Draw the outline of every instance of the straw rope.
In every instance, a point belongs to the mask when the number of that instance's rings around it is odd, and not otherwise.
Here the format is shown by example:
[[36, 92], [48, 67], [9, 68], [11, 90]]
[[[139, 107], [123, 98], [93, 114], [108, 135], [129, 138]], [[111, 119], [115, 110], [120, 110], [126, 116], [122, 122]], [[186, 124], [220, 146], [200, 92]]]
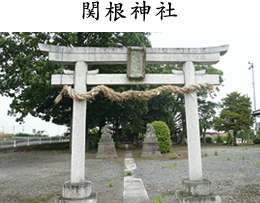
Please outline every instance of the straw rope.
[[151, 90], [143, 91], [136, 91], [132, 90], [121, 92], [123, 93], [117, 92], [116, 92], [112, 89], [106, 86], [102, 85], [101, 85], [94, 87], [88, 92], [81, 94], [77, 93], [71, 86], [65, 85], [59, 95], [56, 97], [55, 101], [56, 105], [62, 98], [62, 95], [67, 93], [70, 97], [78, 101], [82, 101], [87, 99], [94, 98], [100, 91], [104, 93], [110, 100], [115, 101], [121, 101], [126, 100], [133, 97], [134, 98], [139, 98], [148, 99], [152, 97], [160, 94], [163, 92], [179, 93], [180, 94], [188, 93], [192, 92], [196, 90], [206, 89], [211, 90], [214, 88], [214, 85], [210, 83], [204, 83], [206, 84], [202, 84], [194, 85], [194, 84], [182, 87], [174, 86], [171, 85], [163, 86]]

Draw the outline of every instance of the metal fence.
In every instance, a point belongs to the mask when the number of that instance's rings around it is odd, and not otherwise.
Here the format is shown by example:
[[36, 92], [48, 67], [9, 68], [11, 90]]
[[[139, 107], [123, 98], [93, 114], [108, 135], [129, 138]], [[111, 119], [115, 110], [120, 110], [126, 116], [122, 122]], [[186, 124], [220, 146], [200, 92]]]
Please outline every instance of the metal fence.
[[14, 148], [24, 146], [37, 145], [46, 144], [57, 143], [68, 142], [70, 141], [70, 137], [15, 137], [13, 138], [5, 138], [4, 141], [0, 141], [0, 148]]

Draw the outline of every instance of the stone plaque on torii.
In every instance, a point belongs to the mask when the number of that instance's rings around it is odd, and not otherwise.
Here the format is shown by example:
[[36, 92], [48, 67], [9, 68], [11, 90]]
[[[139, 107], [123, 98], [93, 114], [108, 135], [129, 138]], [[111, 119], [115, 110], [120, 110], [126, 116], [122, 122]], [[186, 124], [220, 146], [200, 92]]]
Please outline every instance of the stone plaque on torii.
[[[74, 85], [74, 89], [79, 93], [85, 93], [87, 85], [149, 85], [176, 85], [183, 84], [187, 86], [192, 84], [207, 83], [219, 84], [219, 75], [204, 75], [204, 71], [195, 71], [195, 65], [207, 65], [216, 64], [224, 54], [228, 51], [229, 45], [203, 48], [136, 48], [131, 49], [125, 48], [114, 48], [62, 47], [43, 44], [39, 44], [40, 50], [49, 56], [49, 61], [56, 63], [62, 62], [66, 65], [75, 65], [75, 71], [68, 71], [63, 75], [52, 75], [52, 85]], [[65, 183], [63, 187], [62, 197], [66, 199], [88, 199], [90, 203], [93, 195], [91, 188], [91, 182], [85, 180], [85, 134], [86, 112], [86, 101], [79, 101], [73, 100], [72, 141], [71, 168], [71, 176], [70, 181]], [[201, 151], [199, 128], [197, 97], [196, 91], [184, 95], [185, 101], [185, 105], [188, 145], [189, 180], [184, 183], [184, 189], [194, 191], [193, 185], [194, 181], [202, 184], [202, 189], [206, 185], [210, 185], [203, 180], [202, 170]], [[98, 71], [88, 71], [88, 64], [125, 64], [129, 63], [129, 53], [134, 57], [140, 57], [132, 63], [141, 63], [143, 67], [146, 64], [182, 64], [183, 71], [172, 71], [172, 74], [143, 74], [143, 69], [134, 71], [128, 70], [127, 74], [98, 74]], [[200, 191], [196, 191], [190, 195], [200, 195]], [[132, 80], [132, 78], [142, 78], [139, 80]], [[203, 195], [210, 195], [203, 192]], [[142, 72], [142, 74], [135, 73], [137, 72]], [[127, 67], [131, 67], [130, 63]]]

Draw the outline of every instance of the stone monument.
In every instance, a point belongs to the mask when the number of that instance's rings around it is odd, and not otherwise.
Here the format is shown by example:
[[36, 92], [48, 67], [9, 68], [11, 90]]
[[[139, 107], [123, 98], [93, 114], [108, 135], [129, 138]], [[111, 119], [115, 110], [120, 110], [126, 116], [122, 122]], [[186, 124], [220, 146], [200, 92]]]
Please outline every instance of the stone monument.
[[112, 139], [111, 136], [112, 131], [110, 129], [110, 125], [108, 124], [104, 126], [101, 131], [102, 133], [100, 141], [98, 144], [98, 153], [96, 158], [113, 158], [117, 157], [117, 154], [115, 148], [115, 144]]
[[155, 134], [155, 130], [152, 125], [148, 123], [146, 126], [147, 128], [146, 136], [143, 142], [142, 151], [141, 157], [155, 157], [162, 156], [160, 151], [158, 139], [157, 139]]

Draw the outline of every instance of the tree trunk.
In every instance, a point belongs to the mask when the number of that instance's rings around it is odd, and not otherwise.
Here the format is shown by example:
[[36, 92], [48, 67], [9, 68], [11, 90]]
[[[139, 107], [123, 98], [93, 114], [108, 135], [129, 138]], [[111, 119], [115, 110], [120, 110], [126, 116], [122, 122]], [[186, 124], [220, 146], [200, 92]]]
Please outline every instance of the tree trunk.
[[236, 139], [237, 137], [237, 132], [235, 130], [233, 134], [234, 136], [234, 146], [238, 146], [237, 143]]
[[86, 149], [89, 149], [89, 139], [90, 141], [88, 131], [89, 131], [87, 121], [86, 122], [86, 127], [85, 134], [86, 132], [85, 137]]
[[206, 130], [208, 129], [204, 128], [203, 131], [203, 143], [206, 144], [206, 139], [205, 138], [206, 134]]
[[182, 128], [183, 130], [181, 135], [177, 143], [178, 144], [187, 144], [187, 140], [185, 139], [186, 131], [186, 121], [184, 120], [182, 120]]
[[115, 132], [115, 136], [118, 141], [119, 141], [119, 121], [117, 116], [116, 120], [116, 124], [115, 128], [116, 126]]
[[102, 133], [101, 132], [102, 129], [105, 125], [105, 120], [101, 117], [99, 120], [99, 136], [100, 138]]

